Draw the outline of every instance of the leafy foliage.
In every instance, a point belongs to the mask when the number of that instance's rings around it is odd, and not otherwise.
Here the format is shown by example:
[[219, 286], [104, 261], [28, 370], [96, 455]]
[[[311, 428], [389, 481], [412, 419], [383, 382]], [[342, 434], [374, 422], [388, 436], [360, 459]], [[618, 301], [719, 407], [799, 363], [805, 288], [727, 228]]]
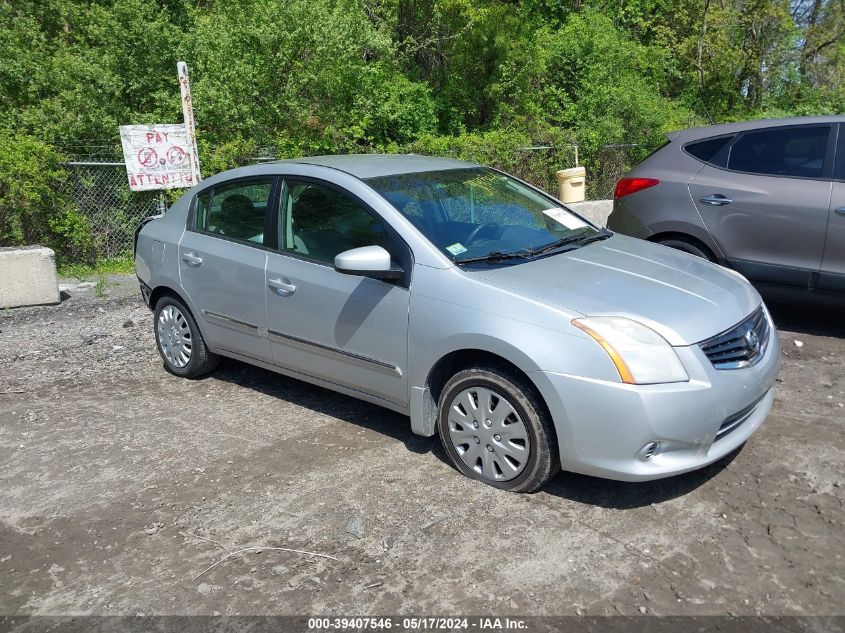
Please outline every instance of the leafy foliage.
[[67, 174], [60, 168], [61, 155], [48, 145], [30, 136], [0, 133], [0, 146], [3, 150], [0, 154], [0, 244], [7, 245], [46, 244], [61, 254], [83, 254], [90, 246], [90, 228], [86, 219], [75, 210], [70, 202], [58, 193]]
[[105, 141], [117, 149], [119, 124], [179, 121], [181, 114], [175, 71], [176, 60], [187, 60], [191, 70], [203, 172], [208, 174], [242, 164], [271, 147], [278, 156], [361, 151], [411, 151], [461, 156], [503, 167], [551, 190], [554, 169], [572, 165], [574, 143], [591, 172], [605, 168], [608, 144], [634, 146], [624, 157], [627, 165], [657, 143], [666, 131], [691, 125], [762, 116], [842, 112], [845, 107], [845, 2], [840, 0], [579, 0], [183, 0], [0, 0], [0, 131], [6, 151], [0, 162], [0, 240], [4, 245], [40, 240], [85, 250], [86, 221], [49, 190], [62, 177], [55, 148], [68, 141]]

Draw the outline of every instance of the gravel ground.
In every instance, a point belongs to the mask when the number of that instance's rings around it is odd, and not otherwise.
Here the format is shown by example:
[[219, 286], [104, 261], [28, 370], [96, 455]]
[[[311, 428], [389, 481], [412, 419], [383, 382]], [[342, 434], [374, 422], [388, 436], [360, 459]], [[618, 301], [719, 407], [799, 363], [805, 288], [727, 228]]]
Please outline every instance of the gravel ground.
[[[435, 440], [411, 435], [407, 418], [331, 392], [229, 360], [205, 380], [187, 381], [166, 374], [154, 347], [151, 318], [131, 277], [111, 277], [104, 289], [65, 280], [66, 300], [59, 306], [3, 311], [0, 321], [0, 614], [434, 614], [479, 613], [552, 615], [571, 614], [845, 614], [845, 487], [845, 311], [822, 305], [771, 302], [784, 348], [784, 365], [772, 415], [741, 451], [703, 471], [647, 484], [625, 484], [564, 473], [534, 496], [504, 493], [462, 477], [450, 467]], [[209, 568], [233, 550], [255, 547]], [[304, 550], [334, 557], [324, 558], [280, 549]]]

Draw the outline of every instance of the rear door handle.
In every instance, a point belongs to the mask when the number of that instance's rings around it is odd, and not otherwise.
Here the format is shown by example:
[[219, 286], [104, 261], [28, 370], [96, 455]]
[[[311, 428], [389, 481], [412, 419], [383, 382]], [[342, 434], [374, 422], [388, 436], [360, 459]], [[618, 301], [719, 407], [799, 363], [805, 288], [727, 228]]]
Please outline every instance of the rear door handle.
[[700, 202], [711, 205], [715, 206], [719, 206], [726, 205], [732, 203], [732, 200], [720, 194], [712, 194], [700, 198]]
[[269, 288], [273, 289], [278, 294], [282, 296], [288, 296], [292, 294], [296, 291], [296, 286], [292, 284], [288, 284], [284, 282], [280, 279], [269, 279], [267, 283]]
[[190, 266], [194, 267], [198, 267], [203, 263], [203, 259], [193, 252], [190, 252], [183, 254], [182, 258], [185, 263]]
[[845, 206], [841, 207], [839, 207], [834, 209], [834, 212], [840, 215], [841, 215], [845, 216]]

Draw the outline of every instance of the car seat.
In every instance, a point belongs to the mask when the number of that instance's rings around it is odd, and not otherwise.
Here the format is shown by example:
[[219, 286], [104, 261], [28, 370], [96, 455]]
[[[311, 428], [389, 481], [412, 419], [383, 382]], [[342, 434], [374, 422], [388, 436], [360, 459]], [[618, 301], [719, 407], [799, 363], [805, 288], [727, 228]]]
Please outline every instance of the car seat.
[[220, 212], [217, 218], [217, 226], [220, 233], [227, 236], [247, 241], [263, 231], [263, 217], [259, 217], [252, 202], [245, 194], [233, 194], [223, 199]]
[[347, 239], [344, 235], [334, 228], [333, 206], [328, 196], [322, 191], [314, 187], [310, 187], [303, 191], [293, 205], [292, 213], [294, 241], [300, 240], [305, 246], [309, 255], [323, 260], [330, 261], [339, 253], [349, 248]]

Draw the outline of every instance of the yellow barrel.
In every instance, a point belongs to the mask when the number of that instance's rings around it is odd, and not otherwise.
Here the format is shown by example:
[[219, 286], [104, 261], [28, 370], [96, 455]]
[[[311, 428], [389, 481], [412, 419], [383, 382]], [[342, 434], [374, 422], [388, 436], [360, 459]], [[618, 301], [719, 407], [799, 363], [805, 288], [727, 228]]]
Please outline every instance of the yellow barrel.
[[562, 203], [570, 203], [581, 202], [585, 200], [586, 169], [582, 166], [560, 170], [556, 172], [556, 176], [559, 186], [559, 198]]

